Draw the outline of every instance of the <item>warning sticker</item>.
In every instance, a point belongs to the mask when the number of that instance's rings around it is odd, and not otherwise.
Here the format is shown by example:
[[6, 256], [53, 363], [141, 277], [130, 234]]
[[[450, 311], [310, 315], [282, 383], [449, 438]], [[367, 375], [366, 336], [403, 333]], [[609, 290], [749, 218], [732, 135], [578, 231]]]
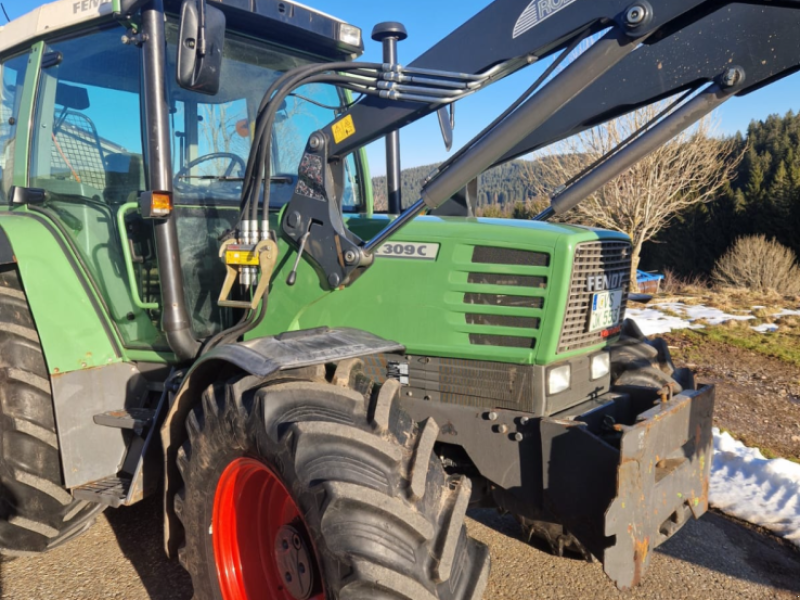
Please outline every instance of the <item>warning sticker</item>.
[[339, 143], [355, 134], [356, 132], [353, 120], [351, 115], [348, 115], [332, 125], [332, 131], [335, 143]]

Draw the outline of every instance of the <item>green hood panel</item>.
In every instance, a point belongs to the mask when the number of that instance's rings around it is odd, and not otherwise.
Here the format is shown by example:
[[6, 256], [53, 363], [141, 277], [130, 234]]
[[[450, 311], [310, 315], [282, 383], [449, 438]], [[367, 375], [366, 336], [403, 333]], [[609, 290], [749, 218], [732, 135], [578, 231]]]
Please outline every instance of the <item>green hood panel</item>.
[[[323, 326], [352, 326], [404, 344], [410, 354], [530, 364], [545, 364], [593, 349], [557, 355], [558, 339], [567, 301], [574, 251], [578, 243], [605, 240], [628, 240], [620, 233], [564, 225], [514, 220], [422, 217], [415, 220], [393, 238], [392, 243], [440, 244], [437, 260], [377, 257], [376, 263], [348, 288], [325, 293], [319, 277], [305, 260], [301, 263], [295, 287], [284, 284], [296, 255], [283, 244], [270, 297], [267, 319], [249, 337]], [[473, 261], [476, 246], [509, 250], [512, 264]], [[350, 219], [348, 226], [363, 238], [369, 238], [385, 224], [387, 219]], [[550, 256], [543, 267], [525, 264], [527, 257], [535, 257]], [[507, 284], [511, 281], [533, 285], [521, 287]], [[476, 297], [485, 303], [488, 297], [494, 304], [475, 304]], [[484, 345], [499, 341], [505, 345]]]

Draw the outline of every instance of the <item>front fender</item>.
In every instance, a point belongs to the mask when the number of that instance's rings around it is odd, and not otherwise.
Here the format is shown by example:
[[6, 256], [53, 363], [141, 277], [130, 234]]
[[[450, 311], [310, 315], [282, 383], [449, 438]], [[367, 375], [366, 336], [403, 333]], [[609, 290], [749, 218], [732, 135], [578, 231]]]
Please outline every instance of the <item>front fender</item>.
[[283, 371], [296, 371], [303, 368], [375, 354], [403, 352], [405, 346], [357, 329], [320, 327], [315, 329], [285, 333], [277, 336], [252, 339], [241, 343], [225, 345], [214, 349], [197, 361], [187, 373], [173, 399], [161, 430], [162, 446], [164, 450], [164, 518], [164, 541], [167, 554], [173, 557], [177, 551], [180, 523], [173, 512], [174, 496], [180, 485], [181, 479], [176, 464], [178, 450], [186, 438], [185, 419], [206, 388], [216, 381], [225, 380], [238, 373], [251, 375], [263, 379]]

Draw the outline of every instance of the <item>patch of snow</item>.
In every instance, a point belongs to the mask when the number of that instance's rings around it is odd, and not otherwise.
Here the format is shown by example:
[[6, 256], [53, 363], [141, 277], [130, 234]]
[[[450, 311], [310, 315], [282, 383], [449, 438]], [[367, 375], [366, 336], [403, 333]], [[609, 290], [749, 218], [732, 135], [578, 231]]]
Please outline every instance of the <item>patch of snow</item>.
[[795, 310], [785, 309], [780, 312], [774, 315], [773, 314], [773, 318], [779, 318], [789, 316], [800, 316], [800, 310]]
[[766, 459], [757, 448], [750, 448], [714, 427], [714, 453], [711, 471], [709, 498], [711, 505], [735, 517], [766, 528], [800, 547], [800, 465], [784, 459]]
[[756, 305], [751, 307], [753, 310], [764, 309], [766, 308], [766, 306], [760, 305]]
[[654, 308], [637, 309], [629, 308], [626, 311], [626, 317], [632, 319], [639, 327], [645, 336], [657, 335], [670, 332], [671, 330], [690, 328], [697, 328], [700, 326], [693, 326], [690, 321], [668, 315]]
[[[626, 316], [634, 320], [646, 336], [661, 334], [674, 330], [687, 328], [696, 329], [704, 328], [699, 324], [693, 324], [694, 321], [702, 319], [711, 325], [718, 325], [727, 321], [734, 320], [742, 321], [754, 319], [753, 315], [735, 315], [726, 313], [718, 309], [699, 305], [687, 305], [681, 302], [655, 304], [645, 309], [627, 309]], [[680, 316], [666, 315], [663, 310], [676, 313]]]
[[754, 316], [750, 315], [743, 316], [730, 314], [716, 308], [707, 307], [704, 305], [687, 305], [680, 302], [668, 303], [653, 305], [656, 307], [662, 307], [685, 316], [690, 321], [703, 319], [711, 325], [718, 325], [727, 321], [736, 320], [740, 321], [754, 319]]
[[779, 328], [779, 326], [774, 324], [765, 323], [757, 326], [751, 326], [751, 328], [757, 332], [762, 333], [771, 333], [776, 332]]

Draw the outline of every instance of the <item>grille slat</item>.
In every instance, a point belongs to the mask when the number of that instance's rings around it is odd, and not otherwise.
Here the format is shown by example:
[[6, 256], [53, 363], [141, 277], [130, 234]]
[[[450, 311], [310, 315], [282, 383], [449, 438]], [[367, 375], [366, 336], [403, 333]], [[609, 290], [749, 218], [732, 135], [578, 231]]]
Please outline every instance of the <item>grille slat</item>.
[[602, 241], [579, 244], [576, 250], [573, 265], [567, 305], [558, 348], [559, 353], [581, 349], [603, 342], [602, 331], [588, 332], [593, 291], [588, 290], [587, 279], [591, 276], [606, 276], [612, 279], [616, 276], [621, 276], [619, 286], [613, 289], [622, 288], [623, 292], [620, 310], [620, 322], [624, 317], [626, 308], [630, 276], [630, 261], [631, 247], [629, 243], [616, 241]]
[[520, 308], [541, 309], [544, 305], [544, 297], [519, 296], [496, 294], [472, 293], [465, 293], [464, 300], [465, 304], [493, 306], [499, 306], [511, 308]]
[[544, 253], [524, 250], [504, 248], [489, 246], [475, 246], [473, 250], [472, 262], [475, 263], [504, 265], [525, 266], [545, 267], [549, 266], [549, 255]]
[[465, 315], [467, 324], [476, 325], [483, 325], [509, 327], [533, 329], [538, 329], [540, 324], [540, 319], [535, 317], [529, 317], [502, 315], [496, 315], [473, 313], [468, 313]]
[[519, 348], [530, 349], [534, 348], [536, 340], [524, 337], [508, 336], [484, 334], [469, 334], [470, 343], [474, 345], [480, 345]]
[[468, 283], [473, 284], [496, 285], [503, 285], [519, 287], [546, 288], [546, 277], [538, 276], [531, 276], [511, 274], [485, 273], [474, 273], [469, 273], [468, 279]]

